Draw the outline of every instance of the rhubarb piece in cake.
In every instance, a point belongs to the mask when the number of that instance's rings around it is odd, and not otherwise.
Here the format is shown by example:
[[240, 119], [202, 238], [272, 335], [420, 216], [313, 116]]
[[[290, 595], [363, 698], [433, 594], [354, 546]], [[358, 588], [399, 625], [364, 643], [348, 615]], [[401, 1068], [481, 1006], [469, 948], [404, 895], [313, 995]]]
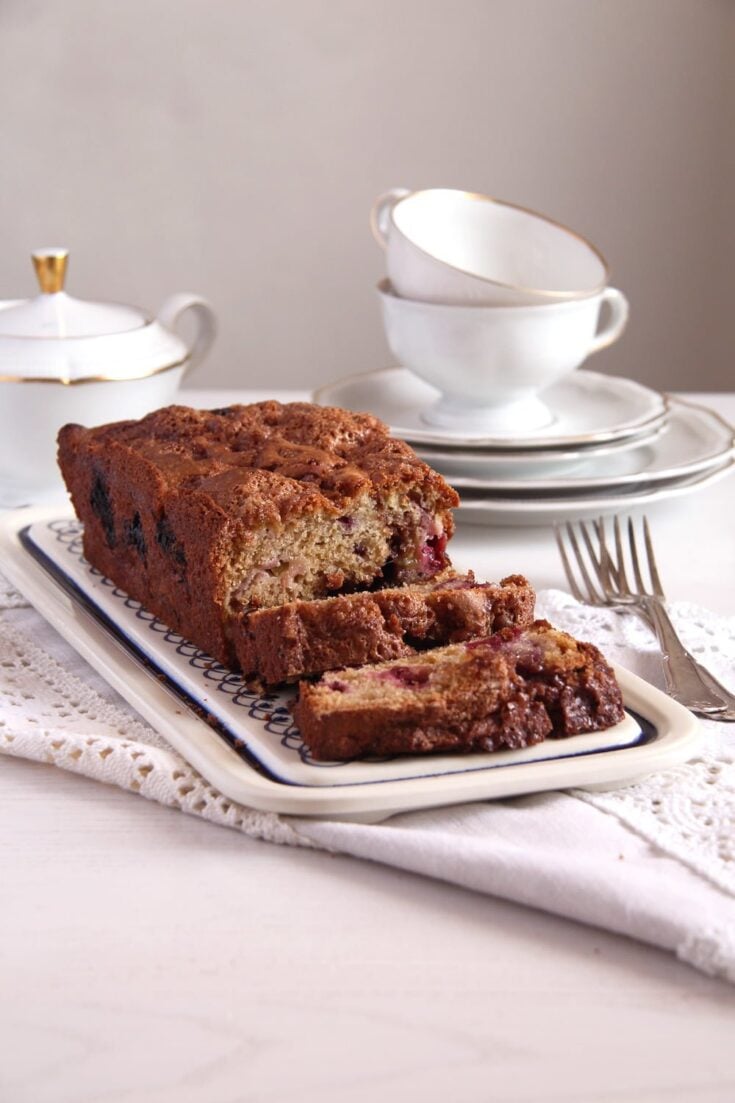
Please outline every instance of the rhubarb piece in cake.
[[339, 760], [372, 755], [424, 754], [430, 752], [478, 752], [530, 746], [548, 737], [563, 737], [607, 728], [624, 718], [622, 699], [613, 671], [593, 644], [579, 642], [541, 620], [528, 627], [504, 629], [486, 638], [451, 645], [372, 666], [328, 672], [316, 683], [302, 682], [295, 713], [303, 738], [317, 760]]
[[477, 583], [472, 575], [444, 577], [437, 581], [308, 601], [297, 601], [251, 613], [233, 624], [233, 637], [240, 666], [247, 676], [259, 678], [270, 685], [316, 674], [338, 666], [356, 666], [414, 654], [414, 650], [487, 635], [503, 627], [528, 625], [533, 619], [535, 596], [531, 586], [523, 576], [510, 576], [499, 583]]
[[429, 579], [447, 566], [446, 543], [453, 530], [451, 510], [458, 503], [457, 494], [404, 443], [390, 438], [386, 427], [373, 416], [302, 403], [284, 404], [273, 401], [202, 412], [178, 405], [161, 409], [142, 419], [88, 429], [67, 424], [59, 435], [59, 462], [78, 516], [84, 523], [84, 550], [89, 561], [159, 618], [225, 664], [235, 661], [229, 631], [232, 619], [256, 609], [389, 583], [400, 584]]

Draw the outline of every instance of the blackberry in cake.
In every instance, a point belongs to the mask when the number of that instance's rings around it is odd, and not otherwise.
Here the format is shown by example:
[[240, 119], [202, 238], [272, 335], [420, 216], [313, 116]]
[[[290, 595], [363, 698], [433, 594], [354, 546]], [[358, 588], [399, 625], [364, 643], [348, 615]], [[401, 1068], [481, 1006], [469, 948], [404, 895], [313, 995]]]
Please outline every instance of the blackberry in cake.
[[424, 648], [487, 635], [503, 627], [525, 625], [532, 621], [536, 594], [523, 576], [511, 576], [498, 583], [477, 583], [471, 573], [403, 587], [333, 597], [312, 601], [297, 601], [254, 612], [233, 623], [233, 638], [239, 663], [244, 673], [270, 684], [291, 681], [339, 666], [355, 666], [412, 655], [416, 648]]
[[59, 462], [77, 514], [84, 523], [84, 551], [88, 560], [160, 619], [223, 663], [233, 665], [232, 622], [258, 609], [389, 584], [400, 585], [429, 580], [450, 565], [445, 546], [453, 531], [451, 509], [458, 504], [457, 494], [404, 443], [391, 438], [386, 427], [373, 416], [303, 403], [282, 404], [271, 401], [200, 411], [177, 405], [161, 409], [138, 421], [125, 421], [90, 429], [68, 424], [59, 433]]
[[304, 739], [317, 760], [341, 760], [372, 755], [424, 754], [431, 752], [484, 752], [529, 746], [550, 737], [563, 737], [604, 729], [620, 721], [624, 717], [622, 697], [612, 670], [595, 646], [578, 641], [541, 620], [526, 628], [506, 628], [493, 635], [362, 668], [328, 672], [316, 683], [302, 682], [294, 714]]

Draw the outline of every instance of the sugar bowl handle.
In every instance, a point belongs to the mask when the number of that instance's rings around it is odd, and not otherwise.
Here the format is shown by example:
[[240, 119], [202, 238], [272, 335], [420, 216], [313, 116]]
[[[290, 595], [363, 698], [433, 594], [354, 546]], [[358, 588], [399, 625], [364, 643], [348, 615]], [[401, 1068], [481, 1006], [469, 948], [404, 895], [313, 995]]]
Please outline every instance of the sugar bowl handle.
[[209, 303], [199, 296], [187, 293], [178, 293], [171, 296], [165, 301], [158, 314], [158, 321], [168, 329], [175, 331], [179, 320], [185, 312], [192, 311], [196, 320], [196, 332], [193, 340], [189, 347], [189, 360], [187, 371], [199, 365], [205, 358], [215, 338], [217, 330], [216, 316]]

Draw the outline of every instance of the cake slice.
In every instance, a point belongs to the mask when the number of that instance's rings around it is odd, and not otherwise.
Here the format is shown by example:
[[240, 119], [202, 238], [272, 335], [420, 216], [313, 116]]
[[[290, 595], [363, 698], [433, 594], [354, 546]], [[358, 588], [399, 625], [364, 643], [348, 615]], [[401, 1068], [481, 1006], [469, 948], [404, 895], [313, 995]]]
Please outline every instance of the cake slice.
[[172, 405], [140, 419], [90, 429], [67, 424], [59, 434], [59, 462], [77, 514], [83, 522], [86, 559], [163, 621], [227, 666], [236, 661], [231, 640], [231, 622], [255, 609], [389, 583], [396, 585], [430, 579], [449, 565], [445, 547], [453, 529], [451, 509], [459, 503], [456, 493], [404, 443], [391, 438], [386, 427], [373, 416], [309, 404], [266, 402], [203, 411]]
[[246, 677], [257, 677], [269, 684], [291, 681], [339, 666], [357, 666], [414, 654], [415, 647], [427, 647], [485, 636], [503, 627], [528, 625], [533, 619], [535, 593], [523, 576], [509, 576], [497, 584], [476, 582], [472, 573], [462, 576], [455, 575], [432, 582], [310, 601], [298, 601], [254, 612], [233, 624], [233, 637], [238, 661]]
[[430, 752], [475, 752], [524, 747], [540, 742], [548, 736], [562, 737], [603, 729], [620, 721], [624, 716], [622, 698], [612, 670], [598, 650], [539, 620], [526, 628], [507, 628], [485, 638], [451, 645], [404, 658], [356, 669], [328, 672], [317, 683], [301, 682], [295, 714], [301, 733], [316, 760], [339, 760], [371, 755], [423, 754]]

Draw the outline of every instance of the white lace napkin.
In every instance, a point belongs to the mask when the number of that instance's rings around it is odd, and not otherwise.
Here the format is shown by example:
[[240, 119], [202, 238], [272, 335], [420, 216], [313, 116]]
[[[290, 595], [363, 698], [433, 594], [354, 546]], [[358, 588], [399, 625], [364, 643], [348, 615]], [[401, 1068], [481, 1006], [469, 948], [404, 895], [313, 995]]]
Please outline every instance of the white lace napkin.
[[[667, 949], [704, 971], [735, 981], [735, 730], [707, 721], [705, 753], [691, 762], [650, 777], [629, 788], [603, 793], [570, 791], [405, 814], [379, 825], [354, 825], [261, 813], [234, 804], [213, 788], [128, 707], [0, 577], [0, 752], [61, 766], [268, 841], [337, 850], [419, 872], [625, 934]], [[660, 686], [661, 670], [654, 638], [637, 617], [584, 607], [559, 590], [539, 594], [537, 613], [581, 638], [596, 642], [608, 656]], [[670, 610], [687, 645], [727, 684], [735, 679], [735, 618], [724, 618], [681, 602]]]

